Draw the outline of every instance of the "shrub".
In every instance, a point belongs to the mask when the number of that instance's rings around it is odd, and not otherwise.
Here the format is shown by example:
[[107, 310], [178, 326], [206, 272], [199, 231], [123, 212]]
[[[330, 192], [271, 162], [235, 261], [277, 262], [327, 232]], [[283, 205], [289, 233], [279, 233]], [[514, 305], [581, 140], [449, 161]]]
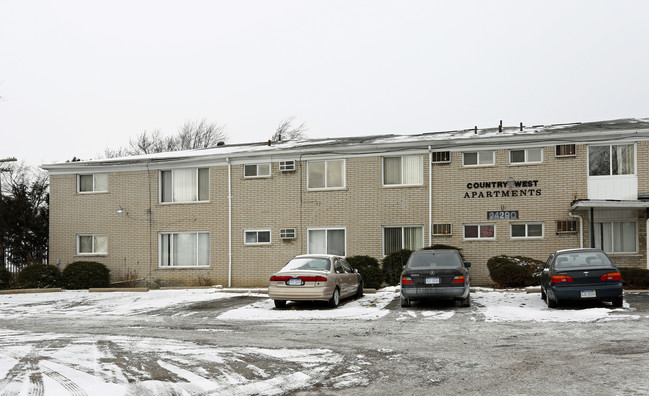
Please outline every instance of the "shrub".
[[8, 269], [2, 267], [1, 269], [0, 267], [0, 289], [8, 289], [10, 285], [11, 279], [11, 272], [7, 270]]
[[388, 285], [393, 286], [398, 285], [400, 281], [400, 275], [403, 269], [406, 264], [408, 259], [412, 253], [412, 250], [404, 249], [391, 253], [384, 258], [382, 262], [382, 267], [385, 281]]
[[17, 284], [19, 288], [45, 288], [60, 287], [61, 273], [57, 266], [43, 264], [34, 264], [24, 267], [18, 275]]
[[626, 289], [649, 289], [649, 269], [635, 268], [618, 268], [622, 276], [623, 286]]
[[110, 287], [110, 270], [103, 264], [96, 262], [90, 262], [78, 261], [70, 264], [62, 271], [62, 286], [67, 289], [83, 289], [99, 287]]
[[348, 257], [347, 260], [352, 267], [358, 270], [358, 272], [362, 275], [364, 284], [365, 287], [378, 289], [382, 286], [384, 278], [383, 273], [379, 265], [378, 260], [372, 257], [368, 256], [357, 255], [357, 256]]
[[496, 283], [498, 287], [505, 288], [512, 288], [540, 285], [540, 266], [543, 266], [544, 262], [527, 257], [519, 256], [497, 256], [489, 259], [487, 264], [492, 280]]

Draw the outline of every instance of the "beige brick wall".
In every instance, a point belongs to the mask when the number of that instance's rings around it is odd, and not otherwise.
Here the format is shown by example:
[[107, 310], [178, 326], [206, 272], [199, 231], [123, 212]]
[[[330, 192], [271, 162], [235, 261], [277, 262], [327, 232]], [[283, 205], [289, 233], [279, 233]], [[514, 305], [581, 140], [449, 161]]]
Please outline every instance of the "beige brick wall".
[[[432, 168], [433, 223], [452, 223], [453, 235], [433, 238], [431, 242], [449, 244], [462, 248], [466, 259], [471, 262], [472, 284], [491, 285], [486, 263], [490, 257], [503, 254], [529, 256], [543, 261], [553, 250], [579, 247], [579, 234], [556, 235], [556, 220], [569, 220], [568, 211], [573, 199], [587, 199], [587, 146], [577, 146], [577, 156], [557, 159], [553, 146], [544, 147], [544, 159], [542, 164], [509, 166], [509, 150], [496, 150], [496, 166], [474, 168], [462, 167], [462, 153], [452, 153], [451, 163], [429, 166], [429, 156], [424, 154], [424, 183], [421, 187], [382, 187], [382, 157], [376, 156], [346, 158], [346, 188], [339, 190], [311, 191], [306, 188], [306, 161], [298, 161], [295, 172], [280, 172], [277, 161], [273, 163], [271, 178], [244, 178], [242, 164], [232, 164], [232, 286], [266, 286], [269, 276], [280, 268], [292, 257], [307, 252], [307, 230], [311, 228], [346, 228], [347, 256], [367, 255], [382, 259], [383, 226], [424, 226], [424, 245], [428, 245], [429, 168]], [[76, 175], [51, 175], [50, 261], [55, 264], [60, 259], [61, 268], [76, 260], [91, 260], [104, 263], [110, 268], [112, 281], [123, 280], [129, 273], [145, 279], [152, 285], [228, 284], [228, 166], [210, 167], [210, 201], [203, 203], [160, 204], [158, 196], [159, 174], [157, 170], [110, 172], [108, 193], [80, 194], [76, 193]], [[183, 232], [208, 231], [210, 235], [210, 266], [206, 268], [158, 268], [158, 240], [160, 232]], [[505, 181], [511, 177], [518, 181], [535, 180], [541, 195], [505, 197], [465, 198], [465, 193], [507, 190], [498, 188], [467, 189], [467, 183]], [[487, 220], [487, 211], [519, 211], [519, 222], [543, 222], [545, 237], [538, 239], [514, 240], [510, 238], [510, 220]], [[108, 235], [108, 254], [101, 256], [76, 255], [76, 235], [81, 233], [104, 233]], [[646, 266], [646, 232], [644, 211], [639, 212], [639, 254], [612, 256], [617, 264], [625, 266]], [[463, 224], [494, 223], [496, 227], [496, 240], [463, 240]], [[641, 142], [638, 146], [639, 191], [649, 191], [649, 143]], [[244, 230], [271, 230], [272, 243], [268, 245], [244, 245]], [[297, 239], [280, 240], [280, 228], [297, 228]], [[582, 211], [584, 222], [584, 244], [589, 246], [588, 211]], [[129, 213], [117, 214], [118, 205]]]

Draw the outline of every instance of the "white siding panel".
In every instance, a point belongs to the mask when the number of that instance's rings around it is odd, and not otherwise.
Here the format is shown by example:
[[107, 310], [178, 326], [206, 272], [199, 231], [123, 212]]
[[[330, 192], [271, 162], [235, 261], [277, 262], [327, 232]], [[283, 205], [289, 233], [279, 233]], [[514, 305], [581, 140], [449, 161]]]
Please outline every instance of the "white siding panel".
[[604, 176], [588, 177], [588, 199], [626, 200], [637, 200], [638, 182], [636, 175], [627, 175], [623, 176]]

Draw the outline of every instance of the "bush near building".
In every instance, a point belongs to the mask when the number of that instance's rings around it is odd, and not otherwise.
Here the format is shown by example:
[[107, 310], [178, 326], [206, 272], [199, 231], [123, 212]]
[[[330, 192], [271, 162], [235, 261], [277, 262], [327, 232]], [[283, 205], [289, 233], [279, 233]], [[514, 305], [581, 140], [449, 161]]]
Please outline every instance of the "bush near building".
[[508, 256], [503, 255], [490, 258], [487, 263], [491, 279], [495, 282], [497, 287], [504, 288], [516, 288], [540, 285], [540, 269], [544, 264], [544, 262], [528, 257], [518, 256]]
[[10, 287], [11, 277], [11, 273], [5, 268], [1, 268], [0, 266], [0, 289], [7, 289]]
[[382, 286], [384, 279], [383, 271], [380, 268], [378, 260], [370, 256], [359, 255], [348, 257], [347, 260], [352, 267], [358, 270], [358, 272], [363, 276], [364, 287], [377, 289]]
[[44, 264], [33, 264], [24, 267], [18, 275], [17, 282], [17, 286], [20, 288], [52, 288], [60, 286], [61, 276], [61, 272], [56, 266]]
[[77, 261], [70, 264], [62, 271], [62, 286], [67, 289], [83, 289], [109, 287], [110, 285], [110, 270], [103, 264], [96, 262]]
[[649, 289], [649, 269], [635, 268], [618, 268], [622, 276], [623, 286], [626, 289]]
[[400, 284], [400, 275], [409, 258], [413, 251], [408, 249], [403, 249], [389, 254], [382, 260], [382, 268], [385, 282], [390, 286], [394, 286]]

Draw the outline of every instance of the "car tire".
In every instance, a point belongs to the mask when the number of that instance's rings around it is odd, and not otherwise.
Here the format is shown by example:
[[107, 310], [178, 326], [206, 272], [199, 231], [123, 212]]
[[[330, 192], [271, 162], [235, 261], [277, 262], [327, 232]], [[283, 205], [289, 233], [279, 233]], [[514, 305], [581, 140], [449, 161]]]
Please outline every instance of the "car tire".
[[274, 300], [274, 304], [276, 308], [285, 308], [286, 306], [287, 301], [285, 300]]
[[331, 298], [328, 302], [329, 307], [334, 308], [335, 308], [339, 305], [340, 299], [340, 293], [338, 288], [336, 287], [334, 290], [334, 291]]
[[557, 299], [552, 299], [548, 296], [546, 294], [546, 300], [548, 308], [555, 308], [559, 306], [559, 300]]
[[467, 297], [461, 300], [460, 301], [460, 307], [469, 307], [471, 306], [470, 297], [470, 293]]
[[541, 288], [541, 298], [542, 300], [546, 300], [547, 296], [544, 289], [543, 288], [542, 286]]
[[402, 295], [400, 295], [400, 303], [401, 307], [410, 307], [411, 303], [410, 299], [406, 298]]
[[621, 296], [614, 298], [612, 301], [612, 306], [615, 308], [622, 308], [623, 306], [623, 296]]
[[357, 299], [363, 297], [364, 291], [363, 293], [363, 288], [364, 286], [362, 281], [361, 281], [358, 286], [357, 293], [356, 291], [356, 296], [355, 296]]

